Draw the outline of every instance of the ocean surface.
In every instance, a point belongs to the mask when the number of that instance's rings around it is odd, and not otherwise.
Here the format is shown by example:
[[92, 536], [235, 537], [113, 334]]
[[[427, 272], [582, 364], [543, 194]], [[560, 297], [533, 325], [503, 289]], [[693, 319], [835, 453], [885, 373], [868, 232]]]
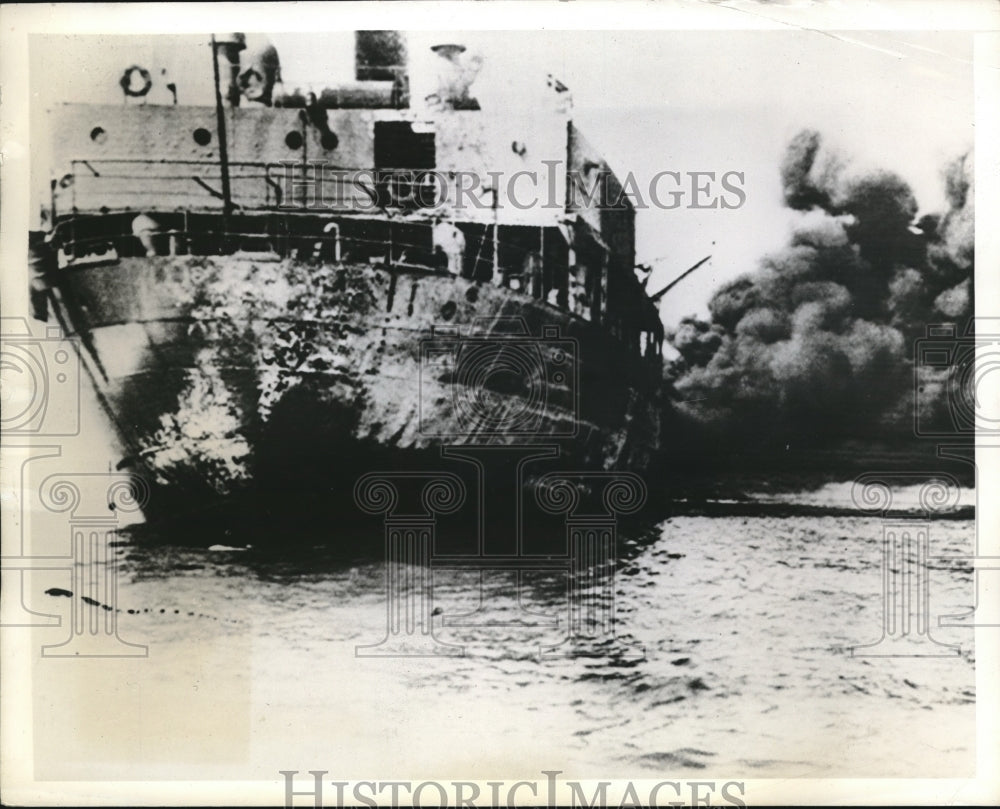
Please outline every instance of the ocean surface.
[[[183, 541], [150, 548], [119, 538], [118, 628], [121, 639], [148, 646], [148, 658], [37, 660], [34, 693], [36, 777], [52, 779], [275, 779], [281, 769], [329, 771], [328, 779], [540, 777], [541, 770], [562, 770], [562, 778], [771, 777], [966, 777], [975, 770], [975, 669], [971, 628], [937, 626], [938, 616], [967, 612], [974, 600], [975, 522], [966, 518], [926, 521], [916, 512], [888, 520], [838, 511], [847, 489], [834, 486], [776, 500], [832, 509], [830, 514], [684, 513], [621, 536], [611, 604], [561, 570], [498, 571], [434, 568], [433, 617], [436, 640], [464, 650], [463, 656], [358, 657], [356, 647], [377, 644], [387, 633], [386, 585], [387, 567], [383, 560], [336, 561], [319, 552], [292, 560], [220, 543], [214, 550], [183, 548]], [[928, 527], [930, 539], [929, 608], [933, 638], [903, 651], [947, 656], [860, 657], [851, 651], [883, 636], [883, 529], [886, 522]], [[568, 592], [614, 613], [614, 639], [584, 648], [603, 653], [596, 657], [539, 654], [546, 647], [566, 651]], [[70, 599], [47, 596], [48, 611], [68, 611]]]

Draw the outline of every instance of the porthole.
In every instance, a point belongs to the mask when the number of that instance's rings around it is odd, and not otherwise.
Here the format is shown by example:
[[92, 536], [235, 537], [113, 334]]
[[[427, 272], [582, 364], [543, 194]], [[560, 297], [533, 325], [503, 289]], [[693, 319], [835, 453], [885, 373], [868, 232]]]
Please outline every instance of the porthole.
[[198, 128], [193, 131], [193, 140], [200, 146], [208, 146], [212, 139], [211, 132], [205, 128]]
[[331, 150], [336, 149], [339, 143], [339, 140], [336, 134], [330, 131], [322, 132], [320, 139], [321, 146], [325, 150]]
[[286, 146], [290, 149], [297, 150], [301, 148], [303, 144], [302, 134], [296, 131], [291, 131], [286, 136], [285, 140]]
[[98, 126], [92, 129], [90, 133], [90, 139], [97, 144], [104, 144], [107, 138], [107, 133], [102, 127]]

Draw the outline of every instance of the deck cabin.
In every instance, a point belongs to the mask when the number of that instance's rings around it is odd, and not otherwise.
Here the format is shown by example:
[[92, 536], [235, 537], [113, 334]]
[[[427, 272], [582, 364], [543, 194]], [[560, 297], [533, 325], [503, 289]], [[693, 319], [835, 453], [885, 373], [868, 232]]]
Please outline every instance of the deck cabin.
[[371, 263], [393, 271], [449, 273], [531, 297], [601, 327], [651, 365], [661, 364], [663, 332], [657, 310], [635, 276], [635, 211], [611, 169], [574, 124], [566, 88], [551, 78], [551, 103], [519, 110], [483, 108], [476, 96], [477, 61], [458, 43], [442, 43], [431, 48], [436, 78], [429, 83], [411, 80], [404, 37], [391, 31], [363, 31], [355, 35], [354, 74], [317, 92], [303, 93], [281, 85], [280, 56], [270, 44], [254, 50], [240, 34], [215, 35], [217, 104], [213, 107], [170, 104], [170, 94], [152, 94], [157, 77], [141, 65], [123, 66], [121, 105], [63, 104], [51, 109], [53, 179], [44, 217], [61, 268], [129, 256], [249, 253], [307, 261]]

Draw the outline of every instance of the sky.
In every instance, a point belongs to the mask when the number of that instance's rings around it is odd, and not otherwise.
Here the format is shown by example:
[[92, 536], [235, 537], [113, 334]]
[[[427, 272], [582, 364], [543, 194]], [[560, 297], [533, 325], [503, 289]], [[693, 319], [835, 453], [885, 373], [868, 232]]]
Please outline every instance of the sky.
[[566, 83], [572, 87], [577, 119], [614, 167], [627, 166], [648, 176], [660, 170], [744, 172], [747, 203], [738, 210], [641, 210], [637, 220], [639, 261], [663, 258], [650, 285], [657, 288], [709, 253], [714, 258], [664, 297], [661, 313], [668, 326], [690, 312], [701, 312], [717, 285], [755, 267], [760, 255], [783, 246], [795, 217], [783, 208], [778, 168], [787, 142], [804, 126], [816, 129], [849, 160], [851, 172], [880, 168], [899, 172], [911, 185], [923, 210], [940, 210], [944, 203], [941, 169], [948, 160], [972, 147], [974, 122], [971, 37], [963, 34], [886, 33], [833, 35], [802, 30], [758, 32], [654, 32], [642, 34], [597, 34], [583, 47], [593, 58], [581, 59], [570, 49], [559, 49]]
[[[877, 168], [895, 171], [911, 184], [923, 212], [943, 209], [942, 168], [948, 160], [972, 148], [973, 134], [972, 36], [961, 32], [832, 32], [797, 29], [768, 31], [533, 31], [412, 32], [408, 35], [411, 58], [417, 71], [436, 42], [460, 42], [485, 59], [473, 89], [484, 106], [530, 106], [538, 102], [550, 72], [571, 89], [575, 121], [621, 177], [632, 171], [642, 190], [657, 171], [743, 173], [746, 203], [736, 210], [645, 209], [637, 214], [637, 259], [655, 266], [649, 289], [659, 288], [708, 254], [713, 258], [663, 298], [661, 314], [668, 327], [688, 314], [702, 314], [717, 285], [754, 268], [761, 256], [784, 245], [798, 215], [783, 208], [778, 170], [785, 145], [802, 127], [814, 128], [847, 159], [850, 174]], [[122, 102], [117, 79], [130, 64], [148, 65], [155, 73], [164, 68], [178, 86], [181, 103], [212, 104], [211, 69], [206, 35], [34, 37], [31, 44], [32, 117], [37, 126], [41, 109], [57, 101]], [[280, 54], [286, 87], [320, 88], [351, 73], [354, 40], [350, 32], [270, 34]]]

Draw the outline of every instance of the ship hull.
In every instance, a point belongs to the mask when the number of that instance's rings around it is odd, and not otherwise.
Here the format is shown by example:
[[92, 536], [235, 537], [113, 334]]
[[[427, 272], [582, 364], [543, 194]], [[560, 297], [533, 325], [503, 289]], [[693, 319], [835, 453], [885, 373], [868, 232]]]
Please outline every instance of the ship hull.
[[338, 265], [246, 255], [125, 258], [110, 264], [66, 268], [52, 294], [63, 329], [79, 340], [85, 365], [128, 454], [124, 463], [145, 476], [153, 488], [147, 515], [162, 520], [195, 510], [225, 520], [259, 510], [304, 513], [326, 503], [333, 515], [343, 509], [357, 477], [374, 470], [418, 469], [441, 463], [442, 447], [552, 447], [564, 469], [644, 470], [658, 448], [657, 380], [649, 365], [596, 326], [520, 293], [451, 276], [361, 264]]

